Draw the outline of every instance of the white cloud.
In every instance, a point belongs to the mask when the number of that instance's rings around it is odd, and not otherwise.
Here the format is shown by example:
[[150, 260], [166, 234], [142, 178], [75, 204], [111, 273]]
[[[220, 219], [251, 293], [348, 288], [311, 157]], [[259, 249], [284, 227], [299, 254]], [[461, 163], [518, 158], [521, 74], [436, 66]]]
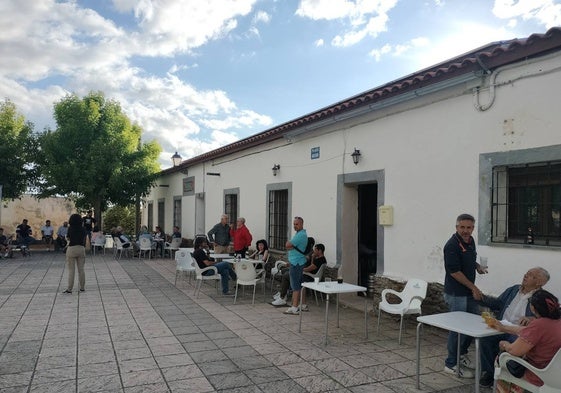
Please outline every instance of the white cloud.
[[369, 54], [378, 62], [381, 60], [382, 56], [389, 54], [396, 57], [401, 56], [407, 52], [414, 49], [418, 48], [427, 47], [430, 42], [428, 38], [424, 37], [416, 37], [404, 43], [392, 45], [386, 44], [381, 48], [372, 50]]
[[505, 19], [521, 18], [524, 20], [534, 20], [548, 28], [561, 25], [561, 4], [556, 3], [552, 0], [496, 0], [492, 11], [498, 18]]
[[316, 47], [320, 47], [324, 46], [324, 41], [323, 39], [319, 39], [315, 41], [314, 44]]
[[354, 45], [360, 42], [366, 37], [370, 37], [375, 38], [382, 32], [386, 31], [389, 19], [388, 12], [396, 6], [398, 0], [380, 0], [376, 1], [366, 0], [358, 0], [354, 1], [346, 0], [302, 0], [299, 7], [296, 12], [296, 15], [314, 20], [329, 20], [344, 19], [348, 21], [349, 25], [342, 33], [337, 35], [331, 40], [331, 45], [339, 47], [346, 47]]
[[255, 24], [262, 23], [267, 24], [270, 22], [271, 18], [271, 16], [267, 13], [263, 11], [258, 11], [254, 16], [252, 23]]

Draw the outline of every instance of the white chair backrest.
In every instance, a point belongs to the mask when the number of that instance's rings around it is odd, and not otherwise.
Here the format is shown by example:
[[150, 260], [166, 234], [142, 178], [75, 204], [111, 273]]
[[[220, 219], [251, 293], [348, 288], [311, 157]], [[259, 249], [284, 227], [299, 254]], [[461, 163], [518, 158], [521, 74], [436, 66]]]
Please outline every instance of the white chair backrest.
[[122, 249], [122, 244], [119, 238], [118, 237], [114, 237], [113, 240], [114, 243], [117, 248], [118, 249]]
[[140, 237], [139, 240], [141, 249], [151, 249], [152, 245], [152, 243], [150, 239], [146, 237]]
[[194, 270], [193, 264], [193, 260], [189, 252], [181, 249], [176, 252], [175, 258], [177, 263], [177, 264], [176, 270]]
[[561, 378], [559, 377], [561, 374], [561, 349], [559, 349], [548, 365], [538, 375], [542, 380], [546, 386], [557, 389], [561, 389]]
[[171, 239], [170, 248], [175, 249], [179, 249], [181, 244], [182, 240], [181, 238], [173, 238]]
[[94, 245], [97, 246], [104, 246], [106, 241], [106, 238], [102, 236], [95, 238]]
[[[411, 300], [410, 307], [412, 309], [421, 307], [422, 301], [426, 296], [427, 288], [428, 285], [426, 281], [419, 279], [410, 279], [407, 283], [402, 293], [402, 297], [405, 304], [408, 304]], [[412, 302], [411, 299], [416, 296], [420, 297], [420, 299], [414, 299]]]
[[327, 265], [325, 262], [324, 264], [322, 264], [318, 270], [314, 275], [314, 277], [319, 277], [321, 282], [322, 279], [325, 271]]
[[245, 260], [238, 262], [236, 265], [236, 272], [238, 279], [238, 280], [245, 281], [250, 281], [256, 279], [256, 273], [255, 268], [253, 262], [246, 260]]
[[114, 243], [113, 238], [111, 235], [105, 235], [105, 246], [108, 248], [113, 248]]

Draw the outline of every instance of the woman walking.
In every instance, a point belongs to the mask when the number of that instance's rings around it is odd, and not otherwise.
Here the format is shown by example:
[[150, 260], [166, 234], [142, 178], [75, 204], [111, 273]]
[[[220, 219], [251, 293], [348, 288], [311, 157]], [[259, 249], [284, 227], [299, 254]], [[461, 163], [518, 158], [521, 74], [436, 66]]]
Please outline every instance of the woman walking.
[[78, 270], [80, 290], [82, 293], [85, 289], [85, 274], [84, 270], [85, 258], [86, 231], [83, 225], [82, 217], [78, 214], [72, 214], [69, 219], [69, 226], [67, 234], [68, 242], [68, 247], [66, 253], [66, 261], [68, 273], [68, 288], [63, 293], [71, 294], [72, 292], [74, 284], [75, 268], [77, 265]]

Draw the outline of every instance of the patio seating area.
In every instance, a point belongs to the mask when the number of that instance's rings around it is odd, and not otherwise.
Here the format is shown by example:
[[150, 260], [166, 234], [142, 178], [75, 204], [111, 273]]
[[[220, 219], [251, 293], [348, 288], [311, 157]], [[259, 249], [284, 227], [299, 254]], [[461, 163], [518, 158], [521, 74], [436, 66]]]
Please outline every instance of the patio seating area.
[[63, 295], [66, 283], [64, 254], [38, 251], [26, 258], [0, 260], [0, 392], [277, 392], [473, 392], [473, 379], [463, 380], [443, 372], [447, 332], [427, 326], [423, 328], [421, 352], [421, 390], [415, 389], [415, 317], [405, 318], [402, 345], [398, 345], [399, 317], [385, 315], [377, 334], [377, 316], [369, 309], [369, 340], [364, 339], [363, 299], [353, 294], [341, 298], [340, 327], [336, 327], [334, 316], [330, 321], [328, 346], [323, 346], [324, 303], [309, 302], [310, 311], [303, 314], [302, 332], [298, 333], [299, 317], [283, 314], [284, 309], [271, 306], [269, 279], [265, 293], [258, 289], [252, 306], [253, 290], [240, 291], [236, 302], [216, 291], [213, 282], [203, 284], [198, 298], [194, 296], [195, 280], [178, 279], [175, 287], [176, 263], [168, 258], [116, 260], [111, 253], [88, 254], [86, 262], [86, 291]]

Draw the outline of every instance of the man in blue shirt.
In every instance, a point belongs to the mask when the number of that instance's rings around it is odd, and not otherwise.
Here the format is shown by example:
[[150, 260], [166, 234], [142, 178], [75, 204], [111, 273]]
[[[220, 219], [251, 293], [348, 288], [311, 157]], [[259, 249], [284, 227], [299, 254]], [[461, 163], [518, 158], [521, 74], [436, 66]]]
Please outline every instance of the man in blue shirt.
[[303, 227], [303, 217], [294, 217], [293, 226], [296, 232], [290, 241], [287, 241], [285, 246], [288, 251], [288, 259], [290, 266], [289, 270], [290, 280], [290, 285], [293, 291], [292, 298], [292, 306], [287, 309], [284, 313], [287, 314], [298, 315], [300, 311], [298, 305], [300, 295], [303, 272], [304, 267], [307, 261], [306, 256], [303, 252], [306, 248], [308, 241], [306, 230]]

